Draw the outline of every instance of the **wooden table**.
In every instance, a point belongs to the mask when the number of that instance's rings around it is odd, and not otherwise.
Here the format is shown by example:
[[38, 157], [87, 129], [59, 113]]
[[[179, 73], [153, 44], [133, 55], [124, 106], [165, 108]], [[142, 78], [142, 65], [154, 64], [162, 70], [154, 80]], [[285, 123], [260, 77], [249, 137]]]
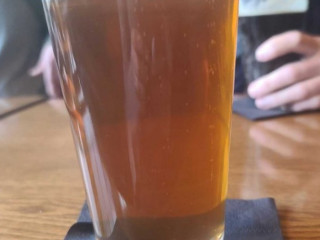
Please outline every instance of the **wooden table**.
[[[67, 115], [62, 101], [51, 101], [0, 120], [0, 239], [13, 240], [47, 240], [62, 239], [70, 226], [76, 219], [85, 198], [81, 177], [69, 127]], [[283, 232], [287, 240], [320, 239], [320, 114], [312, 114], [254, 123], [233, 115], [232, 144], [231, 149], [229, 198], [250, 198], [272, 197], [276, 199], [280, 215]]]
[[320, 113], [315, 113], [258, 122], [251, 122], [242, 118], [237, 116], [233, 116], [233, 122], [230, 167], [229, 194], [229, 198], [241, 198], [246, 199], [267, 197], [271, 197], [275, 198], [280, 215], [281, 225], [286, 240], [295, 240], [320, 239], [320, 123]]
[[85, 198], [81, 177], [70, 131], [67, 115], [62, 101], [52, 101], [10, 116], [0, 121], [0, 239], [13, 240], [61, 240], [70, 226], [76, 218]]
[[4, 98], [0, 98], [0, 119], [7, 116], [15, 113], [20, 110], [25, 109], [29, 107], [35, 106], [37, 104], [45, 100], [45, 97], [40, 95], [38, 96], [29, 96], [19, 97], [8, 99]]

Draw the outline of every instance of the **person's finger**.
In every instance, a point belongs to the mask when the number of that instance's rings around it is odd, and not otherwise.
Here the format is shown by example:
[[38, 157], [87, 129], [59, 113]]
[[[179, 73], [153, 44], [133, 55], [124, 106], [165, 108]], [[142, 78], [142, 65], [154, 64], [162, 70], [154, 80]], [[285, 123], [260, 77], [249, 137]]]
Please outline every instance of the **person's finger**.
[[29, 69], [28, 73], [32, 76], [36, 76], [41, 74], [45, 71], [46, 65], [46, 63], [51, 61], [54, 57], [53, 49], [51, 44], [50, 43], [46, 43], [43, 47], [40, 54], [39, 58], [35, 66], [30, 69]]
[[55, 97], [57, 98], [61, 98], [63, 97], [62, 92], [61, 86], [60, 83], [60, 76], [58, 70], [58, 68], [55, 62], [54, 61], [52, 68], [52, 76], [54, 87]]
[[320, 77], [315, 77], [317, 78], [310, 79], [293, 85], [289, 87], [279, 91], [255, 100], [255, 103], [258, 108], [266, 110], [266, 109], [270, 109], [295, 103], [305, 100], [314, 96], [320, 93]]
[[39, 75], [43, 73], [43, 62], [40, 60], [42, 59], [40, 59], [35, 66], [30, 69], [29, 70], [28, 72], [30, 76], [34, 77]]
[[256, 59], [261, 62], [269, 61], [278, 57], [283, 56], [289, 53], [296, 53], [306, 55], [313, 55], [319, 47], [319, 42], [317, 38], [313, 36], [305, 34], [301, 32], [297, 31], [289, 31], [272, 37], [263, 43], [257, 48], [256, 53]]
[[45, 90], [47, 94], [50, 98], [56, 98], [55, 92], [55, 88], [52, 79], [52, 72], [51, 68], [46, 68], [43, 72], [43, 78], [44, 82]]
[[311, 78], [315, 76], [319, 75], [320, 71], [319, 62], [319, 57], [308, 58], [308, 59], [297, 62], [287, 64], [264, 76], [251, 83], [248, 88], [248, 93], [250, 97], [255, 98], [260, 98], [269, 94], [275, 91], [283, 88], [293, 84], [300, 81]]
[[309, 110], [315, 110], [320, 109], [320, 95], [314, 97], [312, 97], [308, 99], [294, 104], [290, 106], [290, 109], [295, 112], [299, 112]]
[[45, 88], [47, 95], [51, 98], [60, 98], [62, 97], [62, 93], [59, 80], [59, 76], [57, 68], [56, 63], [53, 61], [50, 65], [46, 67], [45, 71], [43, 72], [43, 76], [44, 80]]

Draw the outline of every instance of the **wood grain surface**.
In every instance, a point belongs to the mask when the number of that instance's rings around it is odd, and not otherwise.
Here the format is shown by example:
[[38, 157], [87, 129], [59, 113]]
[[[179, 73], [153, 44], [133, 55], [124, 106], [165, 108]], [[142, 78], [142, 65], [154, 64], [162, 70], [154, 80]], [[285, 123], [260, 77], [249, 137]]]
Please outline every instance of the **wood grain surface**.
[[267, 197], [271, 197], [275, 198], [279, 212], [283, 232], [285, 239], [290, 240], [320, 239], [320, 190], [319, 186], [320, 182], [320, 113], [301, 115], [257, 122], [251, 122], [242, 118], [237, 116], [233, 116], [232, 141], [230, 163], [229, 188], [229, 198], [238, 198], [247, 199]]
[[62, 101], [53, 101], [35, 107], [1, 120], [0, 127], [0, 240], [47, 240], [62, 239], [70, 226], [75, 221], [85, 197], [81, 177], [70, 131], [68, 118]]
[[[66, 112], [62, 101], [57, 100], [48, 102], [1, 120], [0, 127], [0, 239], [15, 240], [49, 240], [62, 239], [71, 225], [76, 219], [85, 198], [81, 176], [73, 144]], [[278, 207], [285, 239], [289, 240], [320, 239], [320, 128], [320, 114], [309, 114], [254, 123], [234, 115], [233, 120], [232, 140], [230, 166], [229, 197], [247, 199], [266, 197], [275, 197]]]
[[33, 96], [17, 97], [9, 99], [5, 98], [0, 98], [0, 117], [5, 114], [13, 111], [16, 109], [21, 108], [25, 106], [27, 106], [33, 103], [37, 102], [42, 99], [44, 99], [44, 96], [40, 96], [40, 95], [38, 96]]

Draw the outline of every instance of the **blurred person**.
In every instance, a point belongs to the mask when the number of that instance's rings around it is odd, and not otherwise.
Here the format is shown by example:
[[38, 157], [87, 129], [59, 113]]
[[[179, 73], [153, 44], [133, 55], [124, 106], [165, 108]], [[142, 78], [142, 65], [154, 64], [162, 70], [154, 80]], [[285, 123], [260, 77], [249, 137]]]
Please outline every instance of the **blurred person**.
[[304, 30], [310, 34], [297, 30], [289, 31], [275, 35], [268, 39], [259, 46], [256, 51], [255, 56], [258, 62], [266, 63], [290, 54], [298, 54], [302, 57], [297, 61], [286, 63], [273, 71], [257, 79], [249, 84], [248, 89], [249, 96], [254, 99], [257, 107], [265, 110], [278, 107], [282, 107], [296, 112], [308, 110], [315, 110], [320, 109], [320, 37], [319, 33], [320, 25], [318, 13], [320, 10], [320, 1], [316, 0], [309, 1], [309, 8], [305, 18], [305, 25]]
[[[47, 29], [41, 0], [0, 0], [0, 97], [8, 97], [26, 95], [43, 94], [47, 93], [51, 97], [61, 97], [61, 92], [58, 80], [59, 80], [53, 54], [52, 48], [50, 43], [46, 42], [47, 36]], [[43, 74], [43, 78], [39, 75]]]

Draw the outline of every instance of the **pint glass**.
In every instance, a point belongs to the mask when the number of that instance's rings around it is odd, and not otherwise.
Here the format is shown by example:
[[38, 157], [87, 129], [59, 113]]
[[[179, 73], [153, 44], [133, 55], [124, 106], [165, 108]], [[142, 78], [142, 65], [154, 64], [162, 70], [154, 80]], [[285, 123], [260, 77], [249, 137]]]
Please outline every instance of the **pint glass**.
[[61, 79], [61, 83], [65, 101], [68, 110], [87, 195], [87, 199], [97, 239], [105, 240], [223, 240], [224, 228], [224, 210], [227, 188], [231, 109], [233, 90], [238, 4], [236, 0], [43, 0]]

